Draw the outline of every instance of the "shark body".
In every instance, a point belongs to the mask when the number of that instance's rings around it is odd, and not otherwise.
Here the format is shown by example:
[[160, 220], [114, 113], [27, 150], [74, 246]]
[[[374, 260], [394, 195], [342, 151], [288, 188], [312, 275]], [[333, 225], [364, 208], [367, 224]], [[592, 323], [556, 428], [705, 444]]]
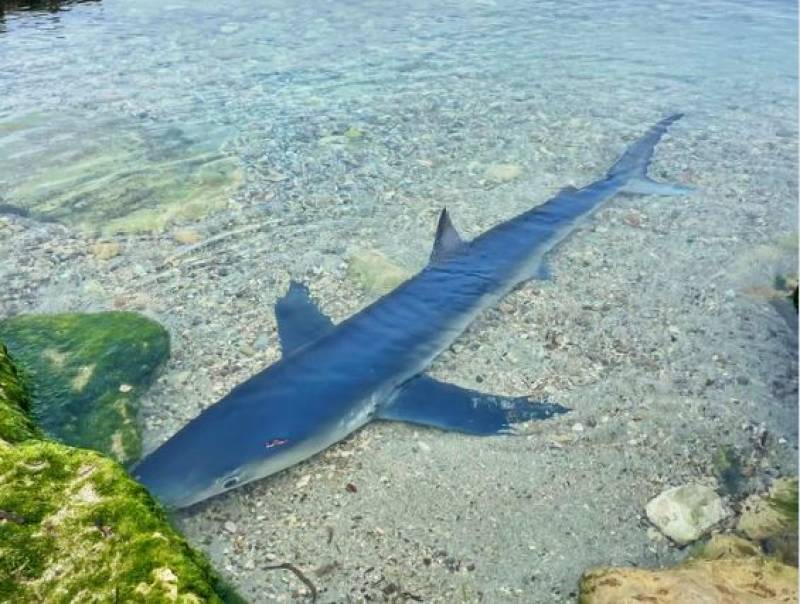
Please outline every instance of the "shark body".
[[652, 127], [621, 156], [604, 177], [580, 189], [566, 188], [546, 202], [488, 230], [470, 242], [463, 242], [443, 209], [429, 264], [419, 273], [355, 315], [335, 325], [316, 308], [305, 287], [293, 281], [287, 294], [277, 302], [276, 311], [283, 358], [232, 390], [228, 395], [202, 412], [146, 458], [133, 471], [135, 477], [168, 506], [184, 507], [284, 469], [325, 449], [374, 419], [400, 420], [478, 435], [510, 433], [515, 422], [547, 418], [567, 410], [556, 404], [529, 401], [526, 397], [493, 396], [441, 382], [423, 375], [433, 359], [452, 344], [481, 311], [494, 304], [517, 285], [539, 274], [545, 254], [605, 201], [620, 192], [665, 195], [685, 194], [689, 188], [652, 181], [645, 175], [656, 144], [679, 115], [669, 116]]

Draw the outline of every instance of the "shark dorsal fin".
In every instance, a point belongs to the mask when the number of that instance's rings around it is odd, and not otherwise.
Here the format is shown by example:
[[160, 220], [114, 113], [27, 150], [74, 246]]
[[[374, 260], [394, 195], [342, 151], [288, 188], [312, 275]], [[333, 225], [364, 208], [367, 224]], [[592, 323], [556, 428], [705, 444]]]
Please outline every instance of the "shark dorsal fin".
[[464, 241], [452, 223], [446, 208], [443, 208], [440, 214], [434, 243], [430, 258], [431, 262], [438, 261], [449, 257], [460, 249], [464, 245]]
[[296, 281], [292, 281], [286, 294], [278, 300], [275, 306], [276, 318], [281, 345], [284, 356], [289, 354], [324, 335], [334, 327], [330, 318], [323, 314], [311, 298], [307, 287]]

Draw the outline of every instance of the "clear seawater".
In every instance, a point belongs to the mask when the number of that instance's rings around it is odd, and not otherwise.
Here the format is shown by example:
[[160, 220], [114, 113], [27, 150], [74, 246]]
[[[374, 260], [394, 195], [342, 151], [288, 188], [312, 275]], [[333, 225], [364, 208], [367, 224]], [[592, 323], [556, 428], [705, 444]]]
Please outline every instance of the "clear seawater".
[[[51, 11], [6, 4], [0, 19], [0, 317], [22, 312], [127, 308], [158, 318], [173, 337], [173, 357], [142, 407], [146, 448], [152, 448], [221, 395], [280, 356], [271, 307], [292, 277], [308, 283], [325, 311], [339, 321], [376, 297], [349, 272], [355, 253], [376, 250], [410, 272], [427, 258], [438, 212], [445, 204], [467, 238], [566, 187], [600, 178], [626, 144], [668, 113], [686, 113], [657, 150], [652, 176], [695, 185], [695, 196], [673, 200], [616, 199], [553, 256], [554, 282], [529, 285], [491, 312], [432, 369], [437, 376], [472, 387], [512, 394], [545, 393], [575, 410], [526, 441], [485, 441], [379, 423], [315, 460], [178, 516], [188, 537], [254, 602], [287, 600], [302, 586], [261, 568], [265, 562], [293, 562], [308, 570], [336, 563], [316, 578], [328, 601], [360, 601], [406, 591], [431, 601], [572, 602], [578, 578], [586, 567], [610, 564], [656, 566], [673, 562], [682, 552], [646, 537], [642, 506], [666, 485], [707, 478], [714, 451], [733, 442], [748, 456], [753, 425], [784, 438], [766, 467], [795, 472], [797, 367], [768, 300], [775, 271], [796, 272], [798, 91], [797, 5], [790, 0], [546, 0], [422, 1], [301, 0], [213, 1], [103, 0], [61, 4]], [[106, 259], [96, 244], [120, 244]], [[335, 526], [335, 556], [325, 538]]]
[[[790, 138], [796, 130], [797, 70], [795, 6], [789, 1], [641, 2], [400, 2], [389, 7], [385, 2], [108, 2], [64, 3], [62, 11], [8, 12], [0, 23], [0, 149], [4, 156], [0, 190], [6, 204], [26, 208], [39, 215], [107, 233], [150, 228], [107, 222], [118, 215], [182, 199], [182, 190], [211, 181], [212, 210], [226, 203], [214, 195], [232, 191], [243, 204], [254, 203], [281, 178], [287, 178], [275, 201], [307, 195], [314, 181], [337, 180], [334, 190], [362, 205], [379, 192], [416, 177], [417, 161], [437, 163], [437, 155], [465, 156], [465, 162], [516, 159], [537, 135], [529, 126], [566, 124], [577, 130], [575, 139], [542, 143], [541, 154], [555, 154], [582, 142], [580, 129], [595, 128], [594, 136], [630, 135], [669, 111], [683, 111], [701, 128], [736, 128]], [[357, 142], [353, 167], [328, 149]], [[186, 177], [200, 166], [210, 170], [207, 179]], [[457, 183], [461, 166], [447, 166]], [[204, 214], [197, 209], [177, 218]]]

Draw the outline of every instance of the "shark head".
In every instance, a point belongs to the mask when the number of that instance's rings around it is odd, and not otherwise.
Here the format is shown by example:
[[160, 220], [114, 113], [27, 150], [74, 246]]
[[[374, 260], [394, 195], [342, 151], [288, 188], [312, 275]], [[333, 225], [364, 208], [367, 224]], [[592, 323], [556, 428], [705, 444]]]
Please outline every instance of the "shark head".
[[[283, 388], [272, 387], [268, 384], [254, 384], [250, 381], [234, 390], [222, 400], [208, 408], [140, 462], [132, 471], [132, 475], [166, 506], [177, 508], [186, 507], [277, 472], [310, 456], [338, 440], [325, 421], [311, 421], [309, 414], [299, 412]], [[294, 395], [302, 397], [303, 393], [295, 390]]]

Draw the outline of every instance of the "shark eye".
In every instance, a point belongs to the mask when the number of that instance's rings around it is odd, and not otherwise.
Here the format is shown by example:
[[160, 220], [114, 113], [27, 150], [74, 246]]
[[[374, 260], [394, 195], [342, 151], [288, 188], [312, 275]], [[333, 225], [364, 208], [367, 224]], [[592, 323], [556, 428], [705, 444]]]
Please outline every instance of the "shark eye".
[[239, 482], [239, 478], [238, 476], [234, 476], [225, 480], [225, 481], [222, 485], [224, 489], [229, 489], [235, 486]]

